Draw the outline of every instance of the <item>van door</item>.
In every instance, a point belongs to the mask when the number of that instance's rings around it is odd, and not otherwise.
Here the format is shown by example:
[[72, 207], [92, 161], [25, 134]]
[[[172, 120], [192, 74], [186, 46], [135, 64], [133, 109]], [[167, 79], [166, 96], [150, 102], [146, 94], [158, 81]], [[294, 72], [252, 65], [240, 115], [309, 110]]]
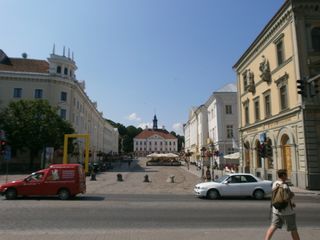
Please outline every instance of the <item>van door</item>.
[[61, 170], [59, 169], [51, 168], [53, 169], [49, 169], [47, 176], [44, 182], [44, 186], [45, 190], [44, 189], [45, 194], [43, 195], [56, 195], [61, 185]]
[[46, 174], [43, 172], [36, 172], [27, 177], [24, 181], [23, 186], [22, 185], [19, 192], [19, 194], [27, 196], [40, 195], [42, 195], [43, 189], [44, 175]]

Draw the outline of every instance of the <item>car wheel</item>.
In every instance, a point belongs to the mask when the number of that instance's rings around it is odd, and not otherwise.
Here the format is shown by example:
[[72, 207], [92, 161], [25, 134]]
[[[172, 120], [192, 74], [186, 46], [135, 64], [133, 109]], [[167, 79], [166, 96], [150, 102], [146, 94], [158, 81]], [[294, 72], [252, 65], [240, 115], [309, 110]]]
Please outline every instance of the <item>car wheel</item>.
[[262, 200], [263, 199], [265, 194], [263, 190], [260, 189], [256, 190], [253, 194], [254, 198], [258, 200]]
[[212, 200], [220, 198], [219, 197], [219, 192], [217, 190], [213, 189], [212, 189], [208, 191], [207, 194], [207, 198]]
[[61, 189], [58, 194], [59, 198], [62, 200], [66, 200], [70, 198], [70, 194], [68, 190], [66, 189]]
[[17, 197], [17, 193], [16, 189], [11, 188], [7, 190], [5, 194], [6, 199], [9, 200], [15, 199]]

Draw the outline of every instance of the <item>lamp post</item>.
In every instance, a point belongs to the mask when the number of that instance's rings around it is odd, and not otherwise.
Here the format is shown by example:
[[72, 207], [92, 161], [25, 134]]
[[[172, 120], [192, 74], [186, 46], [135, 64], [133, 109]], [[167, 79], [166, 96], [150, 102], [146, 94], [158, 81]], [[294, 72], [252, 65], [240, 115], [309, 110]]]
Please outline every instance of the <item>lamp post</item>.
[[210, 159], [211, 171], [211, 175], [213, 181], [214, 179], [214, 168], [213, 153], [213, 146], [214, 148], [212, 141], [209, 145], [209, 155]]
[[200, 149], [201, 153], [201, 178], [204, 179], [204, 160], [206, 149], [207, 148], [203, 147]]

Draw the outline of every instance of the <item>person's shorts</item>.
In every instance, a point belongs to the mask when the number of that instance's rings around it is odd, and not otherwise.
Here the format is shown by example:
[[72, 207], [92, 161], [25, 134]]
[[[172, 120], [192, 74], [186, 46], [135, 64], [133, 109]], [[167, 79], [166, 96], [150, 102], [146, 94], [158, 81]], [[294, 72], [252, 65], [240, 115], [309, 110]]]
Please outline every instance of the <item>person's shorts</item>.
[[295, 214], [287, 215], [280, 215], [273, 213], [272, 216], [272, 225], [280, 229], [282, 228], [283, 224], [286, 224], [287, 228], [287, 231], [292, 231], [297, 230], [296, 221], [296, 216]]

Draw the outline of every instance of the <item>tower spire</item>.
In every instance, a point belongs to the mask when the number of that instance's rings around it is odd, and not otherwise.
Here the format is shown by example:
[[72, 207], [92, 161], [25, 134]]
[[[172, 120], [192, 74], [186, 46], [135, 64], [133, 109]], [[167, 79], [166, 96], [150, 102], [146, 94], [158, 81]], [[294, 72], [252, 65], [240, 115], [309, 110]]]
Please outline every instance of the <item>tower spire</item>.
[[153, 124], [153, 128], [154, 130], [158, 129], [157, 124], [157, 119], [156, 115], [154, 115]]
[[54, 42], [53, 47], [52, 54], [55, 54], [55, 44]]

